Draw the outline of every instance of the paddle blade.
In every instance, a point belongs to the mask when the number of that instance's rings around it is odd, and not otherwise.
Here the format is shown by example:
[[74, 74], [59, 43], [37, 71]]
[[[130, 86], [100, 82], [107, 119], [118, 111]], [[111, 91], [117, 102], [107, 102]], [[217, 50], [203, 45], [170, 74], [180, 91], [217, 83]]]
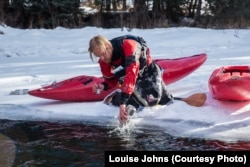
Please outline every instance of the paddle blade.
[[203, 106], [206, 101], [207, 97], [205, 93], [195, 93], [197, 94], [193, 94], [185, 98], [177, 98], [179, 97], [174, 98], [174, 99], [183, 101], [192, 106], [194, 106], [198, 107]]

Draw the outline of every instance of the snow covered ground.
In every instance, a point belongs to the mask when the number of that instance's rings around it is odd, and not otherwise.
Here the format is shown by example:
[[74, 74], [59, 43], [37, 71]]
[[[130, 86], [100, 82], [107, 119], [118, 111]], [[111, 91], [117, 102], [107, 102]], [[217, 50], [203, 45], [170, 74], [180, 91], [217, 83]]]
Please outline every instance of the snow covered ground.
[[200, 53], [206, 53], [208, 57], [207, 61], [197, 70], [185, 78], [175, 83], [168, 86], [169, 90], [176, 96], [181, 97], [186, 97], [194, 93], [205, 92], [208, 98], [204, 106], [200, 107], [192, 107], [181, 101], [177, 101], [173, 104], [169, 106], [158, 106], [154, 108], [147, 109], [135, 115], [132, 121], [136, 127], [152, 128], [153, 127], [160, 128], [170, 134], [176, 136], [210, 139], [216, 139], [224, 141], [250, 141], [250, 102], [233, 102], [219, 101], [212, 98], [208, 89], [208, 80], [214, 69], [226, 65], [250, 65], [250, 30], [221, 30], [190, 28], [160, 28], [142, 30], [134, 29], [130, 32], [119, 29], [105, 29], [93, 27], [88, 27], [80, 29], [73, 29], [57, 28], [54, 30], [36, 29], [28, 30], [23, 30], [0, 26], [0, 29], [4, 34], [0, 36], [0, 119], [19, 120], [43, 120], [56, 121], [60, 120], [77, 121], [90, 121], [95, 124], [116, 126], [118, 123], [117, 117], [118, 113], [118, 108], [104, 105], [102, 102], [91, 102], [73, 103], [57, 101], [39, 98], [28, 95], [10, 95], [10, 92], [19, 89], [34, 89], [53, 82], [62, 80], [79, 75], [87, 75], [100, 76], [101, 74], [97, 63], [91, 61], [87, 52], [89, 39], [98, 34], [102, 34], [110, 39], [117, 36], [128, 34], [138, 35], [144, 37], [147, 41], [150, 48], [153, 58], [176, 58], [185, 56], [189, 56]]

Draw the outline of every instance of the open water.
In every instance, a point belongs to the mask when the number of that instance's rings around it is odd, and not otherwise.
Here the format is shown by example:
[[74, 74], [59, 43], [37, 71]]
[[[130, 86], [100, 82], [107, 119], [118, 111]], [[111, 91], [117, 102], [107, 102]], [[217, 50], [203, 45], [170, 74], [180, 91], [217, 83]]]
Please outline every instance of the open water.
[[85, 167], [100, 167], [104, 166], [104, 151], [126, 150], [149, 151], [215, 151], [238, 150], [250, 150], [250, 143], [244, 142], [240, 142], [228, 143], [220, 141], [215, 141], [200, 139], [183, 138], [171, 136], [165, 133], [156, 127], [136, 128], [133, 130], [122, 130], [117, 127], [107, 126], [99, 126], [86, 122], [76, 122], [78, 123], [66, 122], [26, 121], [20, 121], [0, 120], [0, 148], [2, 153], [0, 156], [0, 167]]

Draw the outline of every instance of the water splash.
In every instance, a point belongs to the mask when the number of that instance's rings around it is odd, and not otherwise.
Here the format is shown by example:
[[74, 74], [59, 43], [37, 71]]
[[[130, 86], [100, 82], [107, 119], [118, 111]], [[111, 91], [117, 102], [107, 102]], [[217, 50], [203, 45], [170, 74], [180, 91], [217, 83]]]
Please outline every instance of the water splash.
[[127, 122], [122, 124], [120, 124], [112, 130], [107, 133], [111, 136], [115, 135], [127, 137], [132, 135], [136, 130], [136, 128], [134, 123], [131, 119]]

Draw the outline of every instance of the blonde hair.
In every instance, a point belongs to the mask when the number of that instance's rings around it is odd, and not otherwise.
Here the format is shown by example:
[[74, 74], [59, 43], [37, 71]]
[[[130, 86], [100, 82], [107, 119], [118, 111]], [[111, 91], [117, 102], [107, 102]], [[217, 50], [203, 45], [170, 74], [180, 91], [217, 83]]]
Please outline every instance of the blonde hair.
[[89, 47], [88, 52], [89, 50], [91, 60], [94, 61], [93, 58], [93, 53], [96, 48], [100, 48], [103, 52], [105, 52], [107, 48], [106, 49], [107, 45], [111, 46], [112, 49], [112, 45], [109, 40], [105, 37], [101, 35], [98, 35], [94, 37], [89, 41]]

